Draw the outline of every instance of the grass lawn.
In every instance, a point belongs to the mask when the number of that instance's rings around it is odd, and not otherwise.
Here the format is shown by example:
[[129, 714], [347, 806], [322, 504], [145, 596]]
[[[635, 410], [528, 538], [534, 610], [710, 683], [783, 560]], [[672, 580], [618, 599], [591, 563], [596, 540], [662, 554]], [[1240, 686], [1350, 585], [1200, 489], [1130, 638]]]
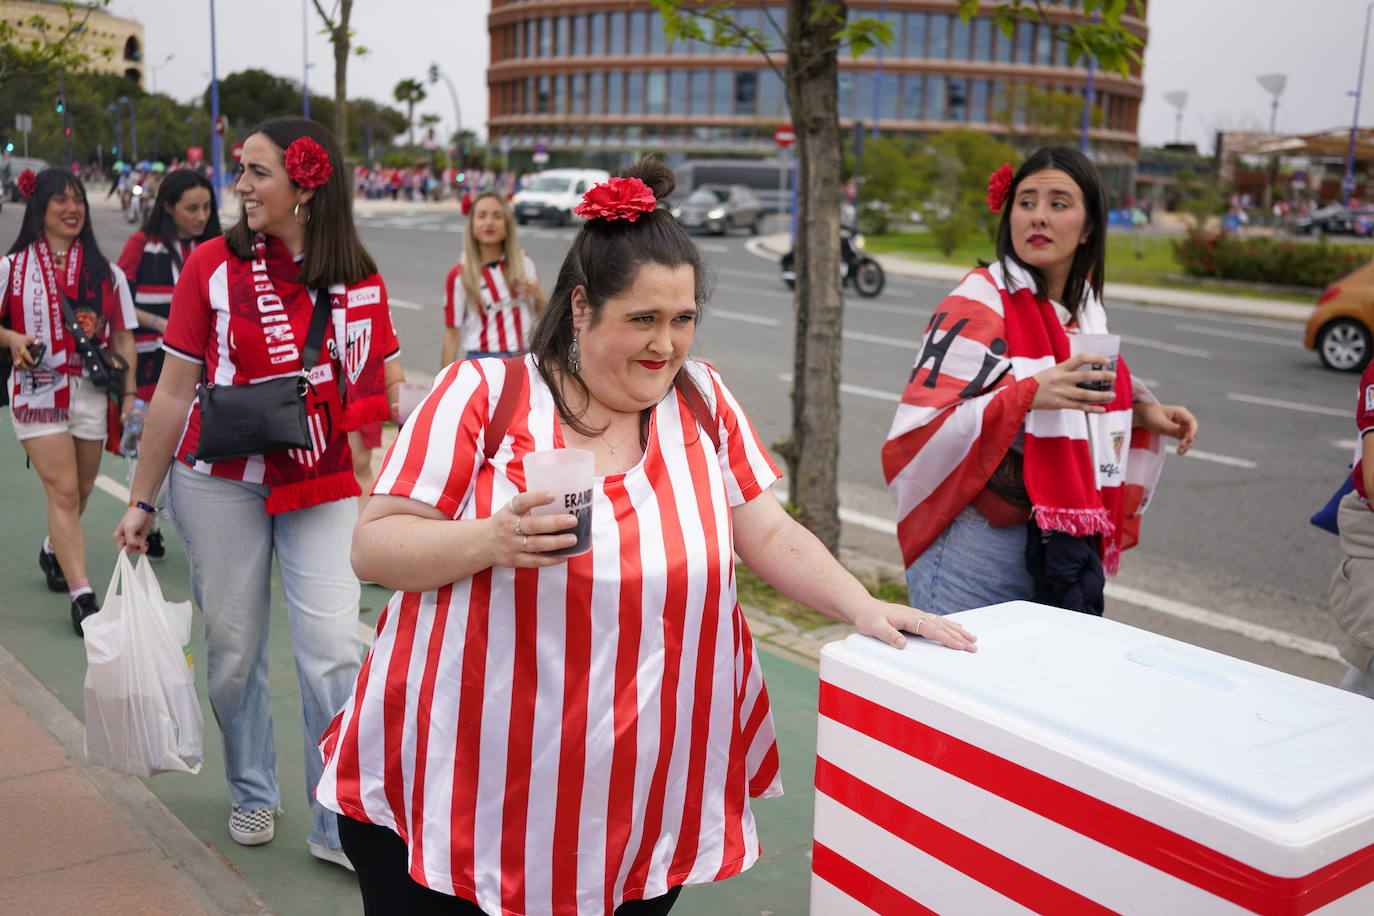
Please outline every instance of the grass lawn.
[[[1146, 235], [1143, 239], [1139, 258], [1136, 249], [1137, 239], [1130, 233], [1113, 231], [1108, 236], [1106, 277], [1109, 283], [1114, 282], [1232, 295], [1280, 299], [1310, 304], [1315, 301], [1315, 294], [1224, 286], [1168, 278], [1182, 274], [1174, 257], [1171, 237]], [[980, 260], [991, 260], [994, 250], [992, 242], [981, 236], [968, 240], [948, 256], [939, 251], [929, 233], [918, 231], [865, 236], [867, 249], [870, 253], [899, 255], [918, 260], [972, 267]]]

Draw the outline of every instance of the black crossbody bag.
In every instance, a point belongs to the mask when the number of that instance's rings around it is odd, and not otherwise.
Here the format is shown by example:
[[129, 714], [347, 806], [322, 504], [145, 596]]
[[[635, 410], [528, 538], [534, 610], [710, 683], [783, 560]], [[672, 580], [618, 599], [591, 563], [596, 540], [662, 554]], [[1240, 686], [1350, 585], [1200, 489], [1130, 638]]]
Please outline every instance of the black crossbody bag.
[[67, 332], [71, 334], [77, 351], [81, 358], [85, 370], [92, 384], [104, 391], [111, 398], [117, 400], [123, 395], [126, 375], [129, 368], [122, 357], [91, 340], [76, 318], [75, 311], [66, 295], [60, 297], [60, 309]]
[[214, 462], [293, 449], [309, 449], [312, 445], [307, 422], [306, 396], [311, 387], [306, 374], [317, 363], [330, 310], [328, 290], [322, 289], [316, 293], [315, 305], [302, 356], [302, 372], [297, 375], [242, 385], [201, 384], [198, 394], [201, 416], [199, 441], [194, 457], [197, 461]]

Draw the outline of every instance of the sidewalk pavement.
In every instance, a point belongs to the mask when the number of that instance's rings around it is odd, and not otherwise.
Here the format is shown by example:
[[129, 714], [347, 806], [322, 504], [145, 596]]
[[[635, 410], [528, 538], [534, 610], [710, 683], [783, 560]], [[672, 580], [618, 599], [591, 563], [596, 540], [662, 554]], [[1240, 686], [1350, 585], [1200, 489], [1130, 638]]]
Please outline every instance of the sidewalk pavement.
[[[1316, 306], [1282, 300], [1108, 282], [1104, 286], [1104, 298], [1153, 305], [1241, 316], [1296, 322], [1305, 322]], [[922, 261], [899, 255], [881, 255], [876, 258], [888, 274], [916, 280], [933, 280], [955, 285], [969, 272], [969, 267]], [[779, 257], [793, 247], [788, 233], [777, 233], [761, 237], [759, 247], [770, 255]]]

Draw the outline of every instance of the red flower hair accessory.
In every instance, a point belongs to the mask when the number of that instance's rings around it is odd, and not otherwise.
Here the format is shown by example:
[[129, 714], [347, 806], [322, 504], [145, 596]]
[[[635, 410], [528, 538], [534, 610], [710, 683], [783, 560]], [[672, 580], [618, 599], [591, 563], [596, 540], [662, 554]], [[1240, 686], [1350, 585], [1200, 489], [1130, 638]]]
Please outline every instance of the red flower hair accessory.
[[1009, 163], [1005, 163], [989, 176], [988, 184], [987, 203], [989, 210], [994, 213], [1000, 213], [1005, 203], [1013, 182], [1014, 174]]
[[587, 219], [625, 219], [634, 223], [642, 214], [650, 212], [655, 208], [657, 201], [653, 191], [639, 178], [629, 177], [625, 178], [611, 178], [606, 182], [596, 185], [586, 192], [582, 200], [574, 209], [574, 213]]
[[287, 173], [292, 182], [303, 188], [317, 188], [328, 182], [333, 171], [328, 154], [320, 144], [305, 135], [294, 140], [285, 151], [284, 158]]
[[25, 169], [18, 177], [17, 182], [17, 186], [20, 192], [25, 199], [32, 199], [36, 190], [37, 181], [35, 173], [30, 169]]

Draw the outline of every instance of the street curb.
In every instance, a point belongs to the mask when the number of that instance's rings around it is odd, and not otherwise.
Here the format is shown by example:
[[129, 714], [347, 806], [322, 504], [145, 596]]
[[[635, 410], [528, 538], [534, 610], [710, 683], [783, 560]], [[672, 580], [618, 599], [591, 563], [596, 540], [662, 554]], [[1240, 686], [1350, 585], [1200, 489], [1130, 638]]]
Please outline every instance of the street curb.
[[0, 644], [0, 687], [35, 724], [52, 736], [75, 771], [90, 784], [146, 849], [164, 854], [183, 887], [208, 914], [269, 914], [273, 911], [232, 864], [188, 829], [138, 777], [118, 774], [85, 762], [85, 726], [41, 684], [5, 647]]
[[[1108, 282], [1104, 288], [1104, 299], [1245, 317], [1253, 317], [1301, 323], [1306, 322], [1316, 306], [1276, 300], [1187, 291]], [[972, 268], [922, 261], [897, 255], [880, 255], [875, 257], [888, 273], [910, 279], [958, 284]], [[753, 253], [773, 259], [791, 249], [791, 237], [783, 232], [758, 238], [756, 246], [749, 246]]]

